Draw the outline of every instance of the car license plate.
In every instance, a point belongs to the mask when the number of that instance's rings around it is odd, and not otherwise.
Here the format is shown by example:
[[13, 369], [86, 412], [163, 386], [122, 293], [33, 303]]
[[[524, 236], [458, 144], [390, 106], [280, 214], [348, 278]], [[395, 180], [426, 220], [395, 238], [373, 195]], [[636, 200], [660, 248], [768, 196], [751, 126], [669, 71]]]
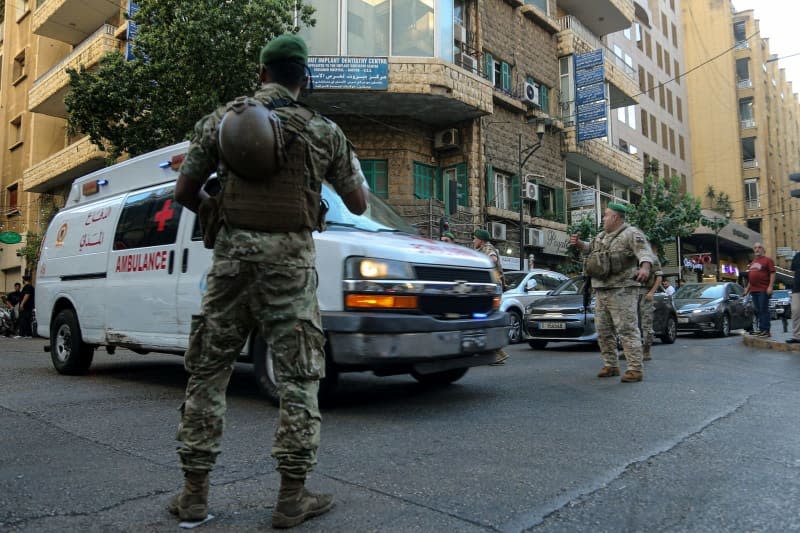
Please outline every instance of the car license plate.
[[679, 317], [678, 319], [678, 323], [687, 323], [689, 322], [689, 318], [685, 318]]
[[566, 322], [547, 321], [545, 322], [539, 322], [539, 329], [556, 330], [562, 330], [566, 329]]
[[469, 331], [467, 332], [463, 332], [461, 338], [461, 352], [471, 352], [480, 351], [486, 348], [486, 333], [483, 331]]

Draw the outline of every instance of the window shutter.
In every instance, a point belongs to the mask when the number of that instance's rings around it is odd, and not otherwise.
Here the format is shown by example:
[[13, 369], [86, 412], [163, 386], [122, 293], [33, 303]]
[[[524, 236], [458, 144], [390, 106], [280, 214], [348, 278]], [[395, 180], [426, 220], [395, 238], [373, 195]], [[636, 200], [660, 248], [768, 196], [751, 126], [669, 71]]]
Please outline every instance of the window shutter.
[[539, 89], [540, 105], [542, 109], [545, 113], [550, 113], [549, 100], [549, 90], [547, 86], [543, 84], [540, 84]]
[[511, 92], [511, 81], [510, 66], [507, 62], [502, 62], [501, 65], [502, 79], [501, 86], [504, 91]]
[[515, 211], [519, 210], [520, 204], [520, 177], [517, 175], [513, 175], [511, 181], [511, 190], [512, 207]]
[[445, 196], [443, 190], [444, 185], [443, 182], [443, 173], [441, 167], [434, 168], [433, 177], [433, 193], [437, 200], [443, 200], [446, 202]]
[[565, 221], [565, 194], [563, 188], [555, 188], [555, 213], [558, 221], [563, 223], [567, 221]]
[[456, 166], [456, 179], [458, 187], [457, 192], [458, 206], [468, 207], [468, 192], [467, 167], [466, 163], [461, 163]]
[[492, 81], [494, 69], [494, 58], [490, 53], [486, 52], [484, 54], [484, 77]]
[[[540, 199], [534, 202], [535, 207], [534, 210], [534, 216], [537, 217], [541, 217], [542, 213], [542, 209], [541, 205], [542, 205], [541, 199]], [[540, 185], [540, 184], [539, 180], [534, 180], [534, 184]], [[541, 192], [540, 190], [540, 194], [541, 196]]]
[[494, 175], [493, 168], [491, 164], [487, 164], [486, 169], [486, 205], [494, 205]]

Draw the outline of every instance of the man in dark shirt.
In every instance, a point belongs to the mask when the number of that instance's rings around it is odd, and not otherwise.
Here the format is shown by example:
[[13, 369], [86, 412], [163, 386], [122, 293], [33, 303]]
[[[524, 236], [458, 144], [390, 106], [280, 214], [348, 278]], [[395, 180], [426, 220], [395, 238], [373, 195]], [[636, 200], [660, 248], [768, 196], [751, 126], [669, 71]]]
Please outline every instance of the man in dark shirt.
[[792, 344], [800, 344], [800, 252], [797, 252], [793, 257], [790, 269], [794, 271], [794, 281], [792, 291], [791, 303], [792, 323], [792, 337], [785, 342]]
[[21, 288], [21, 283], [14, 283], [14, 291], [6, 295], [6, 304], [10, 311], [13, 324], [13, 331], [16, 331], [19, 315], [19, 309], [18, 305], [22, 299]]
[[31, 277], [27, 275], [23, 277], [24, 285], [21, 291], [21, 300], [19, 306], [19, 336], [29, 338], [33, 336], [32, 325], [33, 313], [35, 302], [35, 290], [31, 282]]

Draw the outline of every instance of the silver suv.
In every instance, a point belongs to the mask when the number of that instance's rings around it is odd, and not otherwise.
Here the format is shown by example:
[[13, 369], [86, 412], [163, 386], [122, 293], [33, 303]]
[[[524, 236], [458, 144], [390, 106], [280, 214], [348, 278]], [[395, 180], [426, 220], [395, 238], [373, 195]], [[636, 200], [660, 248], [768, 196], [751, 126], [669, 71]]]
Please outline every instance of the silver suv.
[[569, 278], [564, 274], [544, 269], [533, 269], [527, 272], [521, 271], [504, 271], [504, 277], [506, 288], [501, 300], [501, 310], [509, 313], [510, 318], [509, 343], [517, 343], [525, 340], [526, 335], [523, 323], [524, 311], [527, 305], [540, 298], [545, 296]]

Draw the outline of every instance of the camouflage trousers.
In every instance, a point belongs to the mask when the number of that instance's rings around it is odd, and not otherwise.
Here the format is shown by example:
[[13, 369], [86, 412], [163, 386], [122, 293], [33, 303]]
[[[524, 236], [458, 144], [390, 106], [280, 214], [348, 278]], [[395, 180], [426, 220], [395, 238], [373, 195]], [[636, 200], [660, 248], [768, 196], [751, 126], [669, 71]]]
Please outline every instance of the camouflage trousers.
[[317, 392], [325, 371], [324, 338], [316, 293], [317, 279], [315, 268], [289, 268], [214, 256], [203, 301], [201, 315], [193, 318], [190, 342], [185, 358], [185, 368], [190, 375], [183, 404], [177, 438], [181, 442], [178, 451], [183, 471], [208, 472], [212, 469], [219, 454], [226, 407], [226, 391], [234, 365], [251, 331], [257, 330], [271, 348], [276, 379], [280, 397], [279, 419], [272, 450], [279, 471], [290, 477], [303, 479], [316, 463], [316, 453], [319, 446], [321, 418], [318, 406]]
[[654, 304], [653, 300], [647, 301], [644, 294], [639, 295], [639, 306], [638, 310], [639, 316], [639, 327], [641, 331], [642, 345], [642, 349], [645, 354], [650, 353], [650, 349], [653, 343], [654, 334], [653, 330], [654, 314]]
[[604, 362], [604, 366], [619, 367], [619, 360], [617, 350], [617, 337], [620, 339], [629, 370], [635, 370], [642, 371], [642, 347], [638, 325], [638, 287], [624, 287], [626, 288], [596, 289], [595, 323], [598, 335], [598, 342]]

